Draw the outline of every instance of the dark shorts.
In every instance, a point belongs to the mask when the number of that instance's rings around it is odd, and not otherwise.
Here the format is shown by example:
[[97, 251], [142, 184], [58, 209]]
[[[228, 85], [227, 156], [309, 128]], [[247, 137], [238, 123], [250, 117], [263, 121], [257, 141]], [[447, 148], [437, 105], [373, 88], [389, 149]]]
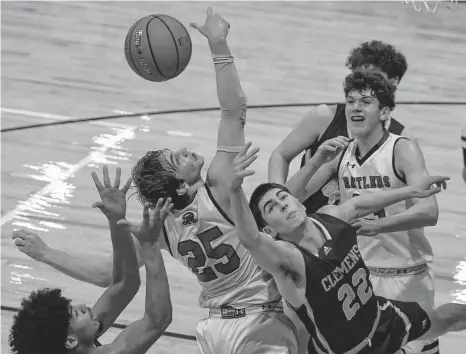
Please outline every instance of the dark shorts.
[[379, 296], [379, 302], [381, 306], [382, 310], [380, 321], [376, 331], [371, 341], [371, 345], [364, 348], [361, 353], [368, 354], [387, 354], [394, 353], [401, 349], [407, 343], [417, 339], [427, 333], [430, 328], [431, 324], [430, 320], [427, 314], [417, 302], [408, 302], [389, 300]]

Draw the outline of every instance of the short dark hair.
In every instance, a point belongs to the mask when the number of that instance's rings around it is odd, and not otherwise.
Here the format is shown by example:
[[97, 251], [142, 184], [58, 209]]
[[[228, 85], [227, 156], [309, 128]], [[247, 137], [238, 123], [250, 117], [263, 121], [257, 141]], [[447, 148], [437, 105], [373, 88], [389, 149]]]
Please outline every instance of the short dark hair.
[[379, 41], [374, 40], [365, 42], [351, 51], [349, 56], [346, 61], [347, 68], [353, 71], [358, 68], [368, 65], [373, 65], [379, 68], [386, 73], [389, 79], [397, 77], [400, 81], [406, 72], [408, 67], [406, 59], [404, 55], [396, 50], [395, 46]]
[[67, 352], [65, 345], [71, 318], [71, 300], [61, 296], [61, 289], [50, 289], [46, 288], [31, 292], [28, 298], [23, 299], [21, 303], [21, 308], [14, 318], [9, 337], [9, 343], [12, 353], [17, 354], [28, 354], [32, 353], [37, 354], [63, 354]]
[[253, 215], [259, 230], [262, 230], [267, 224], [263, 218], [259, 207], [259, 203], [262, 198], [269, 190], [277, 188], [291, 194], [289, 190], [284, 186], [280, 184], [276, 183], [272, 183], [268, 182], [269, 183], [264, 183], [259, 185], [253, 192], [250, 198], [249, 206]]
[[163, 150], [148, 151], [146, 155], [139, 159], [132, 170], [132, 178], [137, 190], [138, 200], [143, 204], [147, 203], [152, 208], [154, 208], [159, 198], [165, 199], [171, 196], [174, 209], [182, 209], [187, 205], [189, 198], [187, 194], [179, 196], [176, 190], [182, 185], [183, 181], [176, 178], [175, 170], [169, 164]]
[[379, 71], [360, 69], [356, 70], [345, 78], [344, 85], [345, 98], [347, 98], [349, 93], [354, 90], [357, 91], [361, 91], [365, 89], [370, 89], [375, 97], [380, 101], [379, 108], [388, 107], [392, 110], [395, 108], [395, 98], [396, 86], [389, 82]]

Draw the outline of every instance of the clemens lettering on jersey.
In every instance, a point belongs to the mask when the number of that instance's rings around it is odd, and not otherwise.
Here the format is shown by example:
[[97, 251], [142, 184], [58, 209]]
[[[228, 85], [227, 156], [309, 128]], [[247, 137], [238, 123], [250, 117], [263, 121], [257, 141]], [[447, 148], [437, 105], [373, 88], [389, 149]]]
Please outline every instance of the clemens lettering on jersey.
[[341, 263], [341, 266], [337, 266], [329, 275], [322, 279], [321, 283], [325, 291], [327, 292], [336, 286], [344, 277], [344, 276], [350, 272], [361, 258], [361, 254], [360, 253], [357, 245], [354, 245], [349, 252], [345, 257]]
[[342, 177], [343, 183], [346, 189], [356, 188], [361, 189], [390, 188], [391, 185], [389, 176], [370, 176], [348, 177], [344, 176], [346, 177]]
[[186, 212], [182, 217], [182, 224], [185, 226], [196, 224], [198, 221], [197, 215], [193, 212]]

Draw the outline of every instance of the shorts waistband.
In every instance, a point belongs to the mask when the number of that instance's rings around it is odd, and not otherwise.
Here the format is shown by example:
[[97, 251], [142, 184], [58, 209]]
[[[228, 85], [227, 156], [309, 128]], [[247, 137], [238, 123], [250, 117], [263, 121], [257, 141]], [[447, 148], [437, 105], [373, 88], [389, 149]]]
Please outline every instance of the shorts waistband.
[[257, 313], [266, 312], [283, 312], [283, 305], [281, 301], [277, 302], [273, 302], [259, 305], [254, 305], [244, 308], [236, 308], [226, 305], [219, 308], [213, 308], [209, 309], [209, 317], [219, 317], [223, 319], [231, 319], [244, 317], [248, 315]]
[[413, 275], [422, 273], [427, 270], [427, 264], [423, 264], [415, 266], [406, 268], [378, 268], [368, 267], [369, 270], [371, 274], [382, 276], [398, 276]]

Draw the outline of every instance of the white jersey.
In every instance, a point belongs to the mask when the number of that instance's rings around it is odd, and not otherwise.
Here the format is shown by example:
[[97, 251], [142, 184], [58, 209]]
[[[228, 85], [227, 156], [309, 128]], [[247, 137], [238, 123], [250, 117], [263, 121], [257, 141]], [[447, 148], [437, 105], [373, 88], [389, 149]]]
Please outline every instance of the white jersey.
[[[361, 159], [356, 158], [357, 141], [352, 141], [343, 155], [338, 168], [338, 177], [341, 201], [344, 202], [353, 197], [368, 193], [376, 193], [383, 190], [388, 190], [405, 187], [406, 183], [403, 177], [398, 174], [395, 170], [394, 148], [397, 141], [404, 138], [386, 131], [382, 140]], [[358, 241], [359, 249], [367, 266], [377, 268], [405, 268], [433, 261], [433, 253], [432, 248], [424, 234], [423, 227], [406, 231], [379, 234], [373, 237], [359, 236]], [[399, 214], [414, 204], [410, 200], [406, 200], [392, 205], [365, 218], [370, 220]]]
[[249, 252], [240, 242], [233, 223], [216, 202], [206, 184], [198, 189], [194, 202], [182, 210], [173, 210], [165, 220], [164, 231], [166, 242], [173, 257], [180, 261], [196, 275], [202, 288], [199, 300], [200, 306], [206, 308], [215, 308], [224, 305], [229, 305], [235, 307], [243, 307], [281, 300], [276, 284], [271, 275], [258, 266]]

